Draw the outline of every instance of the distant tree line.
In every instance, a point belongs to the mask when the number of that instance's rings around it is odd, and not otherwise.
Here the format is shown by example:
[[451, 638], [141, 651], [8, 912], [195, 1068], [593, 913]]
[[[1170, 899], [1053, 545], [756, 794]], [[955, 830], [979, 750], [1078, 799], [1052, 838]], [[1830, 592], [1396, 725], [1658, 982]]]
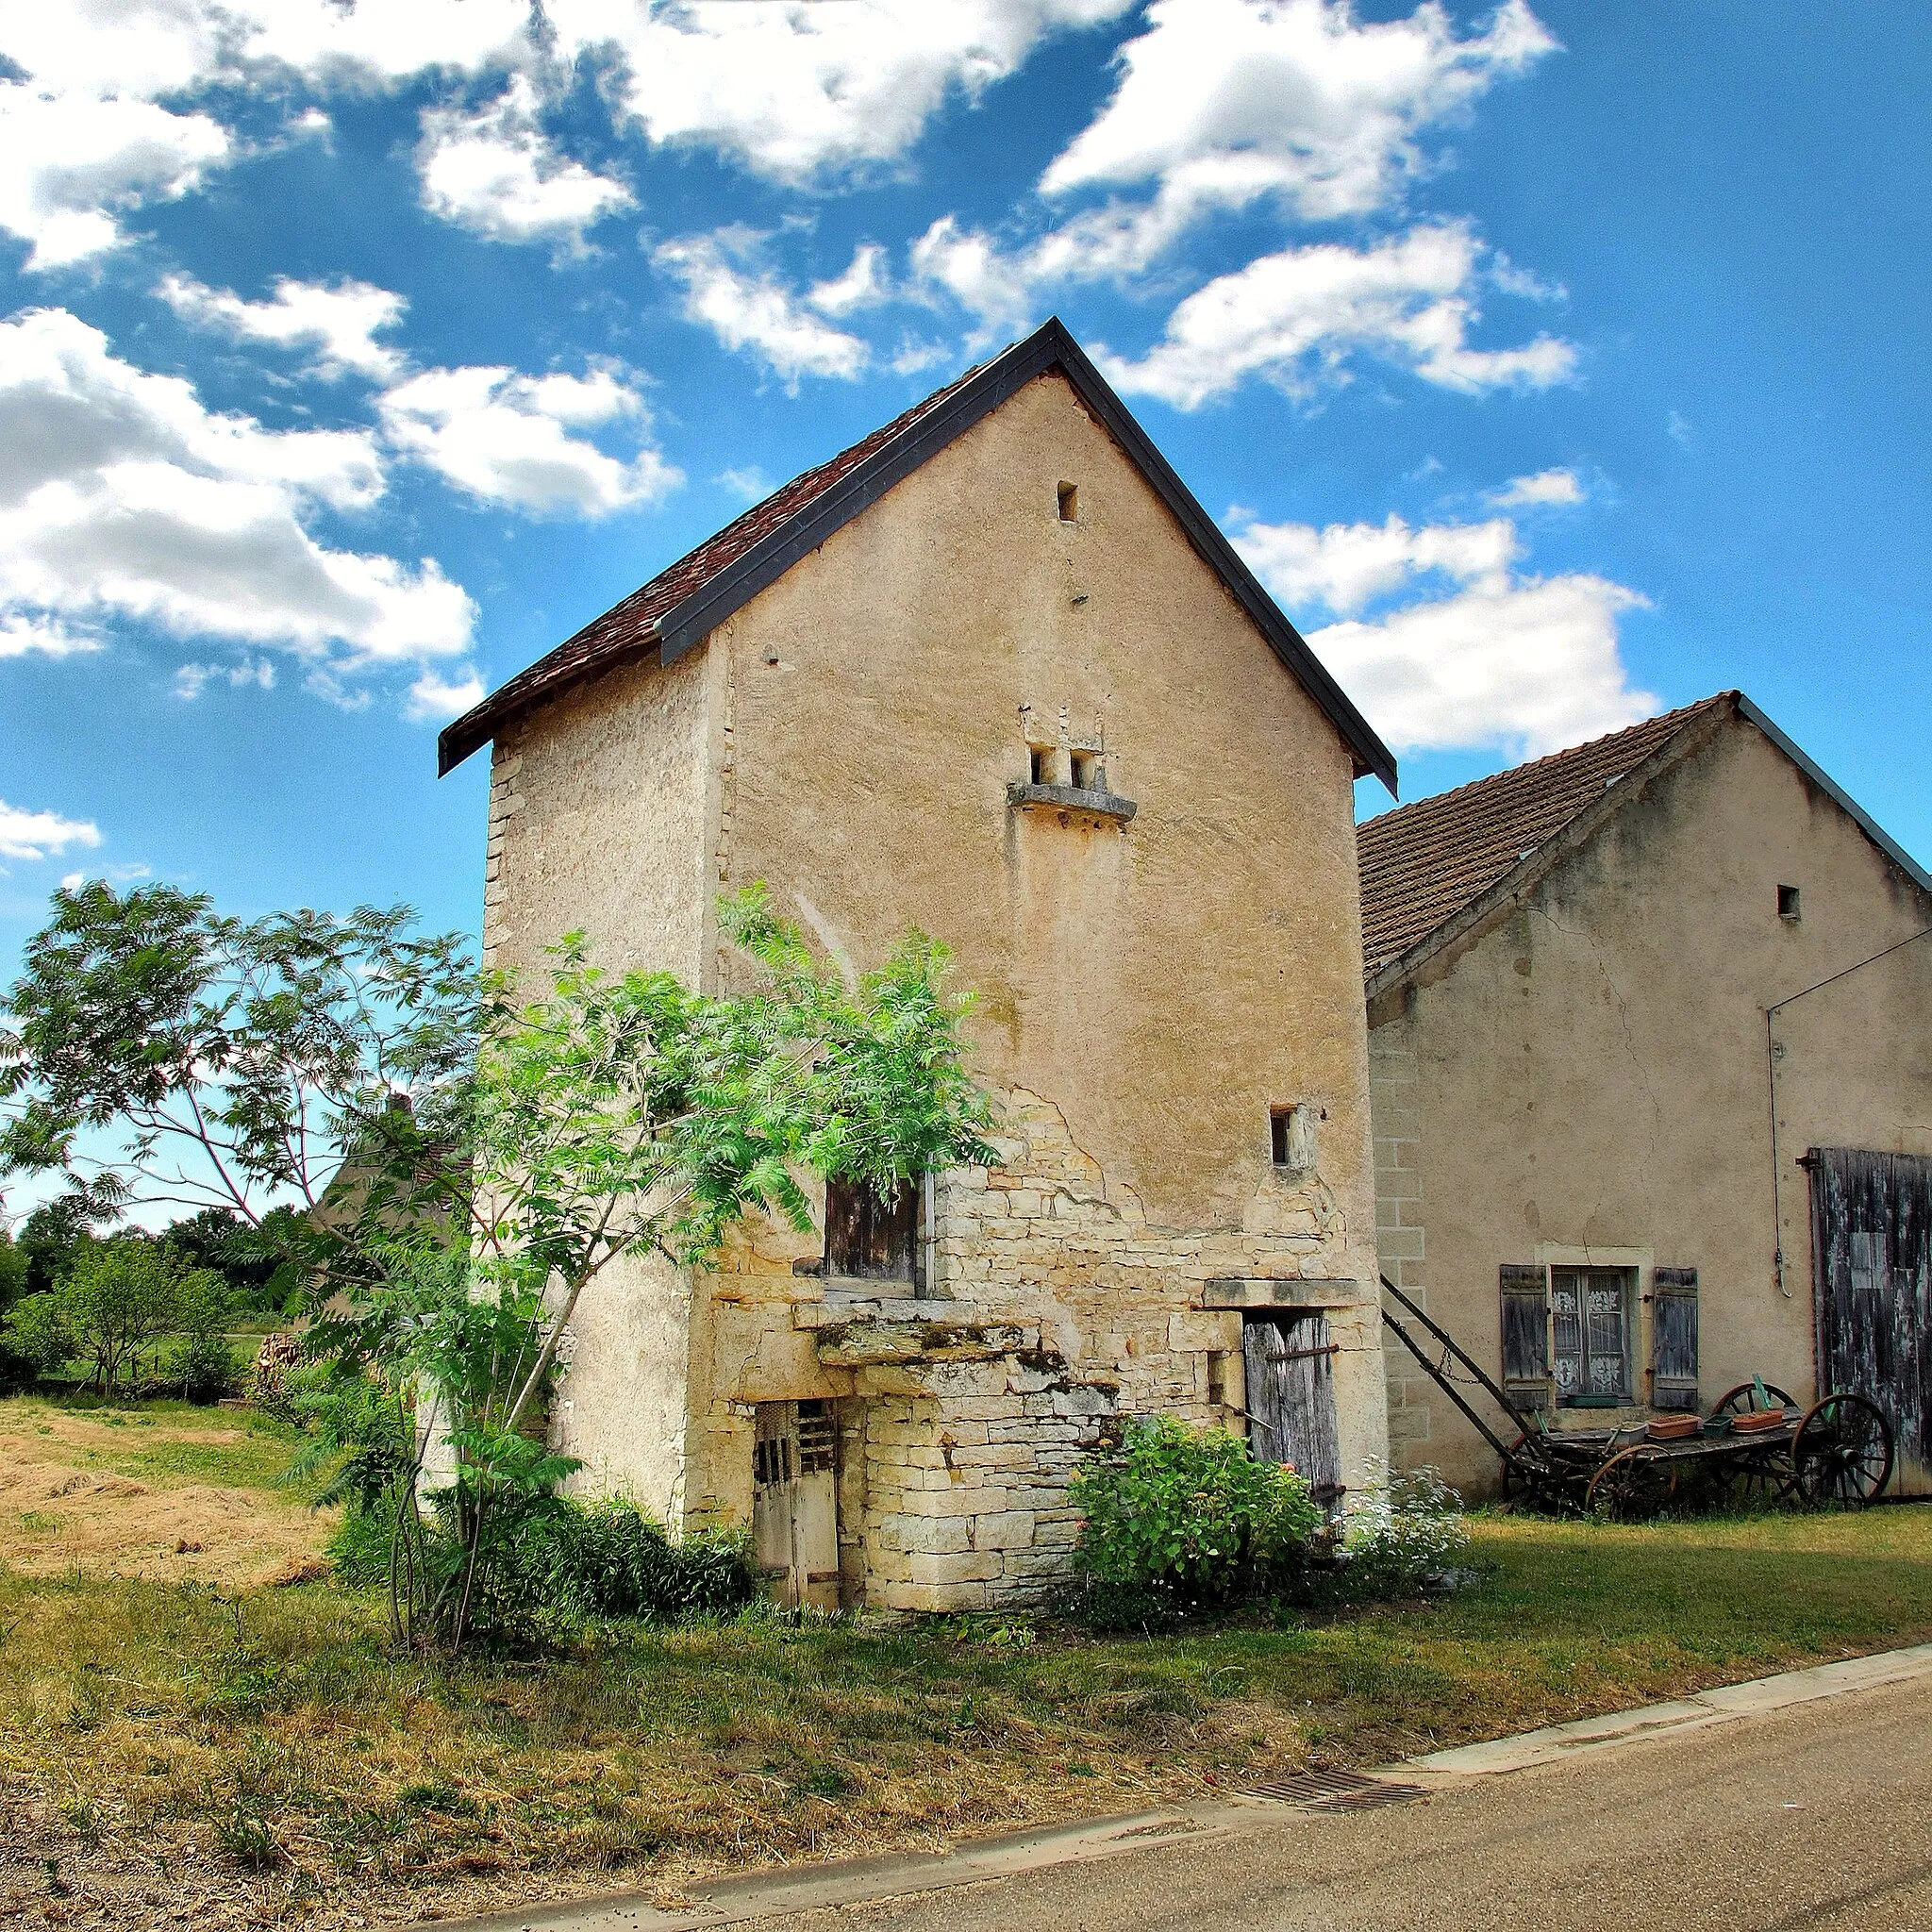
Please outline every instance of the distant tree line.
[[[88, 1382], [101, 1395], [147, 1390], [209, 1401], [233, 1390], [243, 1366], [225, 1331], [235, 1320], [295, 1312], [302, 1274], [288, 1259], [285, 1227], [255, 1228], [231, 1211], [215, 1206], [175, 1222], [157, 1234], [127, 1228], [104, 1237], [64, 1200], [36, 1209], [13, 1234], [0, 1227], [0, 1388], [62, 1379]], [[267, 1221], [293, 1221], [293, 1209], [271, 1209]]]

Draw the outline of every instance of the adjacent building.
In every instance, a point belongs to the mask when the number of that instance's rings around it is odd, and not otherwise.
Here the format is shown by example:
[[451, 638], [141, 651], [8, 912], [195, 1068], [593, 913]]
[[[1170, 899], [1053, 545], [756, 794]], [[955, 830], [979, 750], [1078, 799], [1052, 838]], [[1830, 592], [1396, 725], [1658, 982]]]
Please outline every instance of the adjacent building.
[[1076, 1525], [1065, 1491], [1074, 1462], [1129, 1414], [1158, 1410], [1248, 1431], [1258, 1453], [1301, 1466], [1336, 1508], [1387, 1451], [1352, 785], [1369, 773], [1394, 788], [1391, 758], [1062, 327], [1054, 322], [756, 507], [508, 683], [442, 735], [442, 769], [492, 745], [484, 944], [493, 963], [535, 975], [558, 935], [582, 928], [606, 965], [670, 970], [706, 990], [738, 986], [747, 967], [719, 938], [717, 898], [758, 879], [835, 960], [868, 963], [914, 923], [946, 941], [977, 1001], [973, 1062], [998, 1103], [998, 1166], [936, 1174], [890, 1201], [833, 1189], [813, 1237], [756, 1225], [699, 1272], [640, 1256], [612, 1270], [580, 1307], [552, 1426], [591, 1487], [627, 1491], [675, 1524], [746, 1522], [781, 1589], [801, 1600], [931, 1609], [1032, 1601], [1063, 1574]]
[[[1731, 692], [1365, 823], [1359, 834], [1380, 1264], [1519, 1401], [1561, 1426], [1641, 1420], [1655, 1409], [1698, 1408], [1756, 1375], [1802, 1403], [1838, 1388], [1871, 1394], [1891, 1416], [1907, 1486], [1925, 1486], [1932, 1437], [1932, 879], [1746, 697]], [[1496, 1458], [1415, 1362], [1391, 1346], [1391, 1431], [1398, 1461], [1433, 1464], [1474, 1493], [1496, 1483]]]

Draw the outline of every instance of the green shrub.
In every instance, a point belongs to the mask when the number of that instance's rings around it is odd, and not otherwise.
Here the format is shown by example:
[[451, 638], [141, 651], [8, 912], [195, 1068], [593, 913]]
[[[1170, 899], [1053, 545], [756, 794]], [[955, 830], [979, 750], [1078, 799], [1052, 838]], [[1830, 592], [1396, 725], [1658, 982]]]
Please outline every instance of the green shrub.
[[167, 1353], [161, 1372], [161, 1382], [171, 1389], [178, 1387], [184, 1399], [200, 1403], [211, 1403], [233, 1393], [240, 1385], [242, 1359], [222, 1334], [202, 1333], [186, 1335]]
[[78, 1352], [79, 1343], [58, 1296], [49, 1290], [25, 1295], [7, 1314], [4, 1333], [9, 1352], [40, 1378], [53, 1375]]
[[583, 1502], [551, 1496], [508, 1521], [501, 1517], [491, 1538], [488, 1610], [502, 1624], [583, 1621], [593, 1618], [632, 1618], [666, 1622], [726, 1612], [748, 1601], [757, 1586], [743, 1533], [695, 1531], [675, 1541], [661, 1524], [624, 1498]]
[[1344, 1595], [1358, 1602], [1414, 1596], [1467, 1549], [1469, 1539], [1459, 1498], [1434, 1468], [1425, 1468], [1401, 1473], [1377, 1470], [1374, 1483], [1350, 1512], [1344, 1545], [1346, 1563], [1341, 1581]]
[[1257, 1462], [1242, 1441], [1222, 1429], [1194, 1430], [1172, 1416], [1139, 1419], [1126, 1424], [1119, 1448], [1089, 1457], [1072, 1479], [1071, 1498], [1085, 1517], [1074, 1561], [1082, 1588], [1076, 1608], [1087, 1620], [1110, 1627], [1151, 1626], [1291, 1589], [1307, 1568], [1311, 1539], [1324, 1521], [1301, 1477], [1286, 1466]]
[[385, 1509], [350, 1508], [329, 1538], [325, 1546], [333, 1576], [343, 1589], [358, 1591], [388, 1586], [393, 1528], [391, 1513]]

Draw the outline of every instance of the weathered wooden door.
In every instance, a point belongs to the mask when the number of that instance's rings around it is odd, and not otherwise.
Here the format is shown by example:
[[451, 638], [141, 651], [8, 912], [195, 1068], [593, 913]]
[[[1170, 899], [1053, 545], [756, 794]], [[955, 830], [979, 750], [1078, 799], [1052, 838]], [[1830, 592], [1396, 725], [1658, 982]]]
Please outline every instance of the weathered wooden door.
[[836, 1477], [836, 1430], [829, 1402], [809, 1401], [763, 1403], [757, 1405], [753, 1530], [757, 1562], [781, 1602], [836, 1610], [840, 1604], [840, 1581]]
[[1325, 1313], [1251, 1318], [1243, 1328], [1243, 1348], [1251, 1447], [1257, 1459], [1290, 1465], [1305, 1478], [1315, 1500], [1332, 1514], [1340, 1508], [1342, 1492], [1333, 1366], [1336, 1350]]
[[1818, 1394], [1853, 1391], [1874, 1401], [1892, 1424], [1899, 1450], [1924, 1467], [1932, 1466], [1932, 1158], [1823, 1147], [1806, 1157], [1811, 1182]]

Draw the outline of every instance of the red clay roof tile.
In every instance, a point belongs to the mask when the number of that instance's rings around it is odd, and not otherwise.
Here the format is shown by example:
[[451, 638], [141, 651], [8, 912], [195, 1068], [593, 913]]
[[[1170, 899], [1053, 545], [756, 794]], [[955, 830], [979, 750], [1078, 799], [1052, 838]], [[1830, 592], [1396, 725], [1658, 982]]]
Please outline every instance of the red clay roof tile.
[[1603, 738], [1387, 812], [1358, 826], [1365, 973], [1371, 977], [1459, 912], [1598, 798], [1611, 783], [1650, 757], [1694, 720], [1737, 701], [1737, 692], [1724, 692]]

